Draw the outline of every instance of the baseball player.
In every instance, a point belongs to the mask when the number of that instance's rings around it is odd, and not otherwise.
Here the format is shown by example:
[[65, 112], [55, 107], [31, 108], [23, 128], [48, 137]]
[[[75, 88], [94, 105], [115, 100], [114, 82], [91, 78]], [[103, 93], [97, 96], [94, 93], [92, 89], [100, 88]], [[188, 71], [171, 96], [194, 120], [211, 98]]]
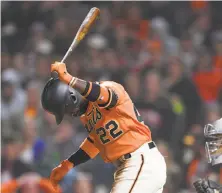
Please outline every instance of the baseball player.
[[111, 193], [161, 193], [166, 180], [166, 166], [164, 158], [158, 150], [155, 144], [152, 140], [150, 130], [143, 122], [139, 113], [135, 107], [128, 94], [120, 84], [111, 81], [97, 82], [93, 82], [82, 80], [69, 74], [64, 63], [55, 62], [51, 67], [51, 72], [57, 71], [59, 79], [51, 78], [45, 86], [42, 95], [42, 105], [45, 110], [55, 115], [57, 124], [60, 124], [65, 114], [76, 117], [78, 115], [88, 132], [88, 136], [83, 142], [78, 150], [68, 158], [60, 163], [57, 167], [52, 170], [50, 179], [55, 189], [57, 189], [58, 183], [67, 173], [70, 169], [93, 158], [99, 153], [106, 163], [113, 163], [117, 168], [114, 177], [114, 182]]
[[[207, 124], [204, 129], [204, 134], [207, 140], [205, 147], [206, 147], [206, 151], [208, 159], [208, 162], [212, 164], [213, 166], [222, 163], [222, 118], [218, 120], [213, 124]], [[194, 182], [194, 186], [197, 192], [198, 193], [222, 193], [222, 186], [220, 187], [219, 185], [212, 181], [208, 179], [200, 179]]]

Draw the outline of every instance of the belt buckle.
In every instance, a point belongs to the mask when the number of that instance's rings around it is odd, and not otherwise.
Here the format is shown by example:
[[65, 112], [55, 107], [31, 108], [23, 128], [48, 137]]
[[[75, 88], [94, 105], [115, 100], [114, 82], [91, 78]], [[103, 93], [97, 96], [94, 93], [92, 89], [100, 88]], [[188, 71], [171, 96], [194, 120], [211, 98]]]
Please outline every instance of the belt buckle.
[[156, 144], [152, 141], [148, 143], [149, 149], [152, 149], [156, 147]]
[[124, 157], [124, 160], [126, 160], [132, 157], [130, 153], [126, 154], [122, 157]]

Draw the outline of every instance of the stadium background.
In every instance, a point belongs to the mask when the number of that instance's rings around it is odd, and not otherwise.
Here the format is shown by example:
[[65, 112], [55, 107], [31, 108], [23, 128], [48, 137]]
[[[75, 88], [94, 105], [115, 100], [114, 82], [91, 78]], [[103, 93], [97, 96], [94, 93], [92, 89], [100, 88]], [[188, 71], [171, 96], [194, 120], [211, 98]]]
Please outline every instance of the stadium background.
[[[193, 193], [192, 182], [198, 177], [210, 176], [210, 178], [219, 182], [220, 174], [219, 167], [212, 168], [207, 162], [204, 149], [203, 128], [204, 124], [211, 122], [221, 117], [222, 95], [222, 29], [221, 2], [190, 1], [186, 2], [119, 2], [115, 1], [110, 2], [11, 2], [1, 1], [2, 13], [1, 36], [1, 133], [2, 137], [1, 150], [1, 180], [2, 184], [14, 179], [23, 180], [23, 186], [18, 188], [18, 192], [40, 193], [48, 191], [36, 185], [37, 176], [48, 177], [53, 167], [76, 150], [87, 134], [78, 119], [71, 119], [67, 117], [60, 126], [56, 125], [53, 116], [43, 111], [40, 101], [40, 96], [42, 89], [50, 74], [50, 64], [56, 60], [60, 60], [65, 53], [85, 16], [91, 7], [95, 6], [101, 9], [101, 17], [93, 28], [91, 32], [67, 61], [68, 70], [75, 76], [89, 80], [113, 80], [123, 84], [134, 101], [144, 120], [151, 128], [154, 140], [165, 157], [168, 167], [168, 179], [163, 193]], [[112, 184], [114, 167], [110, 164], [104, 164], [98, 156], [96, 159], [73, 169], [60, 185], [65, 193], [108, 193]], [[27, 172], [34, 172], [27, 177]]]

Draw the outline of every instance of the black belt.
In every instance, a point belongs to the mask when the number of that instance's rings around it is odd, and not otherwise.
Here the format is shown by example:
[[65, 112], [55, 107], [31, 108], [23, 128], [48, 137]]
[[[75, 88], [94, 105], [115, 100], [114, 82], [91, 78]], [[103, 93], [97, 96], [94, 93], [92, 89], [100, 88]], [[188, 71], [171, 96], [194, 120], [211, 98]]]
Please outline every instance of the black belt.
[[[149, 149], [152, 149], [156, 147], [156, 144], [152, 141], [153, 142], [149, 142], [148, 145]], [[125, 160], [131, 158], [132, 157], [131, 153], [128, 153], [123, 156]]]

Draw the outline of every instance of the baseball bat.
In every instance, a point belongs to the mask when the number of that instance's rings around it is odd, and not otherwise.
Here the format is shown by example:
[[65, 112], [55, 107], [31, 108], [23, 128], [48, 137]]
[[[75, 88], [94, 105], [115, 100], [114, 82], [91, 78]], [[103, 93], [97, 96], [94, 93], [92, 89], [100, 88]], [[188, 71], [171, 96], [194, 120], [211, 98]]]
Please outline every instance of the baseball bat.
[[[62, 64], [72, 52], [78, 45], [80, 42], [86, 35], [91, 27], [94, 23], [97, 18], [98, 20], [98, 18], [100, 14], [100, 10], [98, 8], [94, 7], [89, 11], [89, 12], [82, 23], [72, 43], [66, 53], [61, 61]], [[51, 77], [56, 78], [58, 78], [58, 73], [55, 71], [51, 73]]]

